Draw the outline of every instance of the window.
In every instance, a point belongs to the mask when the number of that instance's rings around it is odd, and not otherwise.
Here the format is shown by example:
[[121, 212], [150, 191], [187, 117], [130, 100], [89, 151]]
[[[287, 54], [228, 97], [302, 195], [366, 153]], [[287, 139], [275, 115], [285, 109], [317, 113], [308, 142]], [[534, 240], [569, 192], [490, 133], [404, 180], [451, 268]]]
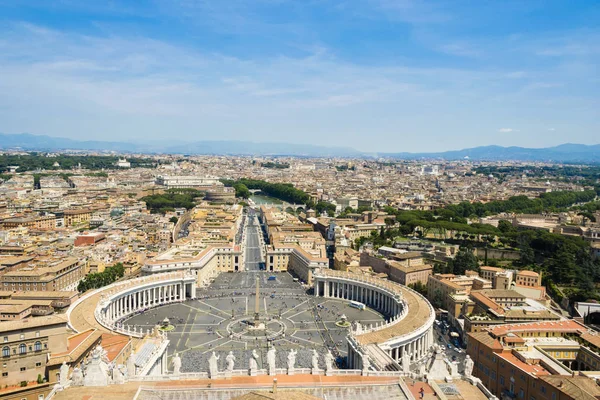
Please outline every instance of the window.
[[540, 388], [541, 393], [546, 393], [546, 389], [544, 385], [543, 384]]
[[3, 357], [9, 357], [10, 355], [10, 348], [8, 346], [4, 346], [6, 347], [3, 347], [2, 354]]
[[502, 376], [500, 376], [500, 384], [503, 385], [504, 385], [504, 377]]
[[22, 372], [26, 371], [26, 367], [21, 367], [20, 370]]
[[520, 399], [524, 398], [524, 393], [523, 389], [520, 389], [519, 392], [519, 398], [522, 398]]
[[27, 353], [27, 349], [25, 344], [20, 344], [19, 349], [19, 354], [25, 354]]
[[26, 336], [22, 333], [21, 335], [20, 333], [20, 339], [24, 339], [25, 337]]
[[40, 341], [36, 341], [34, 345], [34, 350], [37, 351], [41, 351], [42, 349], [42, 345]]
[[44, 400], [44, 395], [40, 395], [42, 394], [38, 395], [38, 400]]
[[37, 331], [35, 335], [36, 337], [40, 337], [40, 331]]
[[552, 392], [551, 398], [553, 399], [551, 400], [556, 400], [557, 396], [556, 397], [556, 392]]
[[3, 338], [3, 342], [6, 342], [4, 343], [8, 342], [8, 336], [6, 336]]
[[42, 363], [40, 362], [36, 362], [35, 366], [36, 364], [36, 367], [41, 367]]

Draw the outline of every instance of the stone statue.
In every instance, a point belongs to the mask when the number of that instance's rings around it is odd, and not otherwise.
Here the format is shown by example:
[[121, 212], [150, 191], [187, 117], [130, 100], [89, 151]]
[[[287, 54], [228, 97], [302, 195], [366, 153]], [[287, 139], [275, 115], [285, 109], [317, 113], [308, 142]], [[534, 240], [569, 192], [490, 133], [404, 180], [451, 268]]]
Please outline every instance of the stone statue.
[[293, 370], [295, 365], [297, 351], [293, 349], [291, 349], [288, 354], [287, 361], [288, 359], [288, 369]]
[[176, 352], [172, 360], [173, 368], [173, 374], [175, 375], [179, 375], [180, 373], [181, 366], [182, 362], [180, 357], [179, 356]]
[[82, 386], [83, 384], [83, 375], [82, 371], [79, 367], [75, 367], [73, 371], [73, 373], [71, 377], [71, 386]]
[[474, 364], [473, 360], [471, 359], [469, 355], [467, 355], [464, 361], [464, 376], [468, 378], [470, 378], [472, 375]]
[[121, 384], [125, 383], [125, 376], [124, 371], [125, 367], [122, 365], [115, 365], [113, 369], [113, 383], [117, 384]]
[[126, 363], [127, 369], [127, 374], [129, 378], [136, 376], [135, 356], [135, 355], [132, 348], [131, 351]]
[[270, 375], [274, 375], [275, 374], [276, 362], [276, 349], [272, 346], [267, 353], [267, 361]]
[[59, 371], [59, 384], [63, 387], [65, 387], [68, 383], [68, 379], [69, 367], [64, 360]]
[[410, 371], [410, 357], [407, 351], [405, 350], [404, 349], [402, 356], [402, 371], [405, 373], [409, 373]]
[[365, 353], [363, 353], [362, 356], [363, 371], [366, 371], [370, 369], [371, 364], [369, 355]]
[[107, 354], [102, 347], [98, 344], [91, 353], [91, 358], [86, 367], [86, 373], [84, 379], [84, 386], [107, 386], [109, 382], [109, 371]]
[[314, 349], [313, 348], [312, 363], [312, 369], [314, 370], [318, 370], [319, 368], [319, 357], [318, 352]]
[[217, 376], [219, 371], [218, 370], [218, 361], [220, 358], [220, 356], [217, 356], [213, 350], [212, 354], [209, 359], [209, 368], [210, 378], [215, 379]]
[[333, 368], [332, 367], [334, 359], [334, 358], [330, 351], [328, 350], [324, 357], [325, 361], [326, 368], [326, 372], [328, 372], [332, 371]]
[[234, 356], [232, 351], [230, 351], [227, 356], [226, 358], [227, 366], [227, 370], [228, 372], [232, 372], [234, 368], [234, 363], [236, 359], [236, 357]]
[[250, 373], [251, 375], [256, 374], [256, 370], [258, 369], [258, 365], [256, 360], [254, 357], [250, 357], [249, 360], [249, 367]]

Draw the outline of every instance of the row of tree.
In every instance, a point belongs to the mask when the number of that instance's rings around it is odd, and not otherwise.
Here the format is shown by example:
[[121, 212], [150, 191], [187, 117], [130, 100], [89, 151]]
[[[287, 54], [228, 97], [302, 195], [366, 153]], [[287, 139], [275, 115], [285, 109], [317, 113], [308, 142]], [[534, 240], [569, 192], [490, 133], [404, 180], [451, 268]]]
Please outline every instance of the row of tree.
[[271, 161], [263, 163], [260, 165], [264, 168], [275, 169], [286, 169], [290, 168], [290, 164], [288, 163], [269, 162]]
[[537, 213], [559, 211], [564, 210], [578, 203], [586, 203], [595, 199], [597, 194], [594, 190], [589, 190], [580, 192], [568, 191], [563, 191], [544, 193], [537, 198], [531, 199], [526, 196], [515, 196], [511, 197], [507, 200], [502, 200], [485, 203], [476, 202], [472, 203], [464, 201], [458, 204], [445, 206], [445, 209], [453, 211], [457, 216], [465, 218], [476, 217], [481, 217], [503, 213], [529, 213], [533, 214]]
[[[115, 164], [118, 160], [118, 157], [110, 156], [81, 156], [59, 155], [55, 157], [48, 157], [44, 154], [32, 153], [27, 155], [14, 155], [6, 154], [0, 155], [0, 172], [7, 171], [9, 166], [18, 166], [17, 172], [23, 172], [41, 170], [73, 169], [78, 167], [80, 164], [82, 168], [95, 170], [106, 169], [119, 169]], [[132, 158], [128, 160], [131, 163], [131, 167], [141, 167], [152, 168], [156, 166], [156, 162], [148, 158]], [[59, 164], [59, 167], [54, 166], [55, 162]]]
[[[258, 190], [269, 196], [291, 203], [298, 204], [306, 204], [308, 208], [313, 208], [316, 204], [312, 201], [307, 193], [299, 189], [295, 188], [292, 184], [284, 183], [272, 183], [261, 180], [242, 178], [236, 181], [227, 179], [221, 179], [222, 183], [227, 186], [236, 188], [236, 194], [239, 189], [244, 190], [244, 187], [247, 189]], [[239, 185], [244, 185], [243, 187]]]
[[79, 282], [77, 290], [81, 293], [85, 292], [91, 289], [94, 289], [109, 285], [114, 282], [123, 277], [125, 272], [124, 267], [122, 263], [118, 263], [110, 267], [108, 267], [102, 272], [89, 274]]
[[205, 193], [194, 189], [170, 189], [161, 194], [156, 194], [143, 197], [141, 200], [145, 202], [148, 209], [153, 213], [159, 213], [163, 214], [169, 211], [173, 211], [177, 208], [185, 208], [189, 210], [197, 204], [196, 199], [204, 197]]

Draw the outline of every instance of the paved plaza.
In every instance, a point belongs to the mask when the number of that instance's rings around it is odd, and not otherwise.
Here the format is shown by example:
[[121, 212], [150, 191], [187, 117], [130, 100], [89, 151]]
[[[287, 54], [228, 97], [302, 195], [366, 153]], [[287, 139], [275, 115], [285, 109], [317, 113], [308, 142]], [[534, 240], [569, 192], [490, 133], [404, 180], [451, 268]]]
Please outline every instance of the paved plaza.
[[[170, 342], [168, 353], [170, 358], [176, 351], [182, 357], [182, 372], [199, 372], [208, 370], [208, 358], [214, 350], [219, 356], [219, 367], [224, 370], [226, 354], [231, 350], [236, 358], [235, 369], [248, 368], [248, 358], [253, 349], [259, 354], [259, 368], [266, 368], [266, 352], [273, 345], [277, 351], [277, 367], [284, 368], [287, 364], [287, 354], [290, 349], [297, 349], [296, 368], [310, 368], [313, 348], [323, 355], [328, 347], [337, 356], [341, 367], [347, 351], [346, 337], [347, 329], [336, 325], [344, 314], [349, 322], [358, 321], [367, 325], [382, 322], [384, 317], [372, 309], [359, 310], [348, 305], [348, 301], [318, 298], [306, 294], [306, 290], [287, 273], [251, 272], [222, 273], [209, 287], [197, 290], [197, 299], [155, 308], [128, 319], [123, 323], [143, 330], [150, 329], [167, 318], [175, 328], [167, 334]], [[266, 326], [265, 330], [252, 330], [255, 305], [255, 287], [257, 276], [260, 284], [259, 309], [260, 319]], [[276, 280], [268, 280], [273, 275]]]

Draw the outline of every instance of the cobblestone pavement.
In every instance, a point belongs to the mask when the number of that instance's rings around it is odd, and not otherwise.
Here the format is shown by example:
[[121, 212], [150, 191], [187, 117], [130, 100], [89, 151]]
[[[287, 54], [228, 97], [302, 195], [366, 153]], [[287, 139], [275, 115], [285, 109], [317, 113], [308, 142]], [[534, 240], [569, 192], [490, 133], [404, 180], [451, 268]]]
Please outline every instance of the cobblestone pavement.
[[[231, 350], [236, 358], [235, 368], [247, 368], [249, 354], [255, 349], [259, 355], [259, 368], [266, 367], [266, 351], [273, 345], [277, 351], [277, 368], [287, 367], [287, 354], [290, 349], [297, 349], [296, 368], [310, 368], [313, 348], [323, 355], [328, 347], [342, 359], [347, 354], [346, 339], [347, 330], [336, 325], [343, 313], [349, 321], [359, 321], [366, 325], [383, 321], [383, 316], [373, 310], [367, 309], [362, 311], [349, 307], [348, 301], [318, 298], [306, 294], [304, 289], [287, 273], [252, 272], [222, 273], [209, 287], [197, 292], [197, 299], [152, 309], [128, 319], [124, 323], [145, 330], [161, 323], [166, 316], [175, 329], [167, 334], [171, 343], [168, 351], [170, 357], [177, 351], [182, 359], [182, 371], [187, 372], [207, 371], [207, 360], [213, 350], [220, 356], [219, 369], [225, 369], [227, 355]], [[267, 341], [259, 332], [256, 338], [239, 338], [231, 336], [232, 331], [239, 332], [241, 324], [253, 320], [255, 299], [255, 283], [258, 276], [260, 284], [260, 317], [270, 326], [284, 327], [286, 336]], [[269, 276], [275, 276], [276, 280], [269, 280]]]

